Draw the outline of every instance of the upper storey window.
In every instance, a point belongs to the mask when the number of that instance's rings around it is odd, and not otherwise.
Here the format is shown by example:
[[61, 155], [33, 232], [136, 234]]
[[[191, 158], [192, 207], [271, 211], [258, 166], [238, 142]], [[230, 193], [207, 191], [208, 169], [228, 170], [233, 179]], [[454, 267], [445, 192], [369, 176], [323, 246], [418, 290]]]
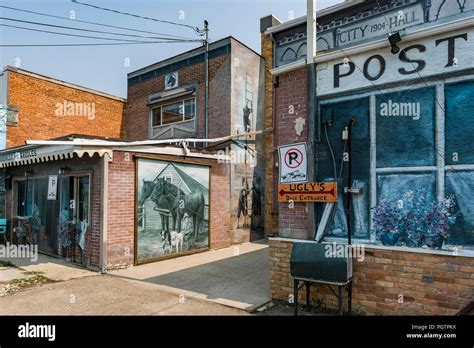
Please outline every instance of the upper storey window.
[[181, 122], [193, 120], [196, 115], [196, 98], [192, 98], [169, 104], [165, 104], [152, 108], [152, 123], [153, 127], [157, 127]]

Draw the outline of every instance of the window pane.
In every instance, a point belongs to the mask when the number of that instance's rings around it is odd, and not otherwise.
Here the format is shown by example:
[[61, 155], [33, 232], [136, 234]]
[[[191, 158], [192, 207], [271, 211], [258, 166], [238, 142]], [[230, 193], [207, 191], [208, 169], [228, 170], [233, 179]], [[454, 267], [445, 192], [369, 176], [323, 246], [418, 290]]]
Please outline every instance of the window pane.
[[435, 166], [435, 101], [435, 88], [426, 88], [415, 90], [404, 91], [376, 96], [377, 144], [377, 168], [397, 167]]
[[83, 221], [88, 222], [89, 220], [89, 215], [88, 217], [89, 209], [89, 176], [79, 177], [79, 209], [78, 216], [80, 221]]
[[152, 111], [152, 125], [153, 127], [162, 125], [161, 124], [161, 109], [159, 106], [158, 108], [154, 108]]
[[38, 178], [34, 179], [35, 183], [34, 188], [34, 203], [38, 209], [38, 216], [39, 220], [37, 222], [41, 226], [45, 225], [46, 217], [47, 194], [48, 184], [48, 178]]
[[61, 196], [60, 219], [64, 222], [68, 222], [72, 221], [74, 216], [74, 212], [73, 208], [76, 203], [74, 200], [74, 177], [62, 176], [60, 178]]
[[163, 112], [163, 125], [168, 124], [179, 122], [183, 120], [184, 108], [183, 102], [179, 102], [179, 103], [172, 104], [170, 105], [162, 106]]
[[428, 198], [433, 199], [436, 197], [436, 186], [435, 184], [436, 178], [434, 173], [399, 173], [395, 174], [383, 174], [377, 175], [377, 200], [386, 199], [395, 199], [400, 196], [409, 191], [421, 190]]
[[[351, 117], [355, 118], [356, 122], [352, 132], [352, 186], [362, 189], [362, 194], [352, 195], [352, 235], [358, 238], [367, 238], [369, 234], [369, 199], [370, 155], [369, 118], [369, 98], [364, 98], [321, 106], [321, 115], [323, 123], [332, 120], [332, 126], [327, 128], [328, 137], [331, 144], [335, 159], [336, 170], [334, 170], [334, 164], [323, 125], [321, 142], [318, 146], [316, 169], [318, 181], [333, 181], [335, 176], [338, 178], [338, 202], [333, 224], [328, 228], [328, 235], [342, 237], [347, 236], [347, 228], [344, 210], [344, 186], [346, 185], [347, 165], [344, 165], [341, 172], [341, 166], [345, 143], [342, 139], [342, 133]], [[317, 205], [316, 210], [319, 220], [323, 214], [324, 205]]]
[[448, 172], [446, 176], [446, 196], [453, 195], [455, 200], [455, 211], [459, 213], [457, 217], [456, 224], [452, 226], [449, 231], [448, 243], [459, 245], [474, 245], [474, 214], [472, 202], [472, 198], [474, 194], [474, 172], [470, 171], [471, 172], [464, 171], [466, 172]]
[[474, 164], [474, 142], [471, 140], [474, 133], [474, 82], [465, 82], [446, 86], [445, 96], [446, 102], [446, 121], [445, 125], [446, 129], [446, 163], [451, 165], [460, 164]]
[[195, 115], [195, 99], [185, 100], [185, 120], [189, 120], [194, 119]]
[[17, 182], [17, 216], [25, 216], [26, 206], [26, 200], [25, 202], [26, 196], [26, 182], [24, 181], [21, 181]]

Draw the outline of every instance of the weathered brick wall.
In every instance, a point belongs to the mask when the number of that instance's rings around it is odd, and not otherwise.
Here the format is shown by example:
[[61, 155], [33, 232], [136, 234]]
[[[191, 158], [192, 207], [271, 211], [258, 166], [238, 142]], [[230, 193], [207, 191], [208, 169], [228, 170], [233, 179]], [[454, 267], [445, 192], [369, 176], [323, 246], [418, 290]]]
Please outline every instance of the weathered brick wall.
[[[275, 209], [273, 189], [275, 184], [274, 167], [274, 163], [278, 160], [275, 151], [275, 147], [277, 132], [267, 132], [264, 136], [266, 163], [265, 161], [264, 194], [264, 230], [266, 236], [272, 235], [277, 231], [278, 223], [277, 209]], [[262, 55], [265, 59], [265, 94], [264, 117], [264, 129], [273, 129], [273, 84], [271, 70], [273, 67], [273, 40], [263, 32], [261, 35], [261, 47]]]
[[[470, 257], [445, 255], [397, 250], [374, 249], [369, 246], [365, 248], [365, 257], [364, 261], [353, 260], [354, 275], [353, 292], [353, 308], [366, 314], [401, 315], [452, 315], [456, 313], [469, 303], [474, 300], [474, 258]], [[290, 275], [290, 267], [289, 260], [293, 245], [291, 241], [270, 240], [270, 293], [272, 298], [287, 301], [293, 292], [293, 281]], [[315, 284], [312, 288], [313, 304], [316, 299], [322, 300], [324, 305], [334, 309], [337, 307], [337, 301], [333, 294], [324, 286]], [[304, 287], [299, 294], [302, 303], [306, 300]], [[343, 307], [347, 308], [346, 301]]]
[[[108, 269], [120, 268], [133, 265], [134, 261], [135, 215], [135, 153], [114, 151], [113, 160], [109, 165], [108, 218], [107, 241], [108, 257]], [[210, 245], [211, 249], [223, 248], [232, 245], [232, 235], [230, 229], [230, 205], [229, 201], [230, 189], [229, 165], [216, 163], [215, 161], [191, 158], [192, 162], [211, 166], [210, 219]], [[177, 157], [161, 155], [156, 159], [176, 161]]]
[[[226, 54], [215, 58], [209, 61], [209, 77], [210, 81], [209, 90], [209, 137], [216, 137], [228, 135], [230, 131], [230, 88], [225, 92], [225, 85], [221, 85], [226, 74], [230, 74], [230, 54]], [[148, 96], [165, 90], [164, 81], [164, 75], [151, 78], [128, 87], [128, 96], [126, 110], [125, 137], [130, 140], [143, 140], [148, 139], [148, 121], [149, 115]], [[204, 63], [199, 63], [179, 70], [179, 84], [183, 85], [197, 82], [199, 84], [196, 98], [198, 119], [197, 126], [197, 137], [204, 137], [205, 131], [204, 113], [205, 109], [204, 99], [205, 95], [205, 67]]]
[[135, 162], [132, 153], [114, 151], [113, 160], [109, 165], [108, 180], [108, 206], [107, 219], [108, 223], [107, 230], [107, 269], [120, 268], [134, 263], [134, 237], [135, 215]]
[[[7, 147], [23, 145], [26, 140], [45, 140], [71, 134], [82, 134], [118, 138], [122, 136], [122, 126], [124, 102], [120, 100], [107, 97], [24, 74], [20, 70], [16, 71], [10, 70], [9, 75], [8, 103], [19, 108], [19, 126], [7, 126]], [[85, 116], [56, 116], [57, 104], [64, 104], [64, 101], [78, 103], [93, 103], [95, 107], [95, 116], [92, 120]]]
[[[295, 130], [295, 121], [300, 117], [306, 119], [307, 115], [307, 74], [306, 67], [292, 72], [280, 75], [278, 81], [278, 87], [273, 90], [276, 100], [275, 106], [276, 110], [276, 123], [275, 128], [277, 141], [276, 146], [307, 141], [307, 123], [300, 137]], [[279, 168], [273, 166], [273, 192], [275, 192], [273, 204], [278, 205], [278, 234], [284, 237], [301, 238], [306, 239], [308, 234], [308, 227], [307, 203], [295, 203], [294, 208], [290, 210], [287, 203], [277, 203], [276, 196], [278, 190]]]

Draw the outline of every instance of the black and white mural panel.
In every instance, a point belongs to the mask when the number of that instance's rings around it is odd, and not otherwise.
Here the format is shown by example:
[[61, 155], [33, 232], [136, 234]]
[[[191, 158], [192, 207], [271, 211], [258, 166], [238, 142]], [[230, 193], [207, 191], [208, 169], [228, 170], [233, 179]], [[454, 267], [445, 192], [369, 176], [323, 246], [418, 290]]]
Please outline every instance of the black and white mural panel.
[[138, 263], [170, 255], [175, 255], [201, 249], [209, 248], [209, 194], [210, 168], [206, 166], [149, 159], [139, 159], [137, 165], [137, 244], [136, 252]]

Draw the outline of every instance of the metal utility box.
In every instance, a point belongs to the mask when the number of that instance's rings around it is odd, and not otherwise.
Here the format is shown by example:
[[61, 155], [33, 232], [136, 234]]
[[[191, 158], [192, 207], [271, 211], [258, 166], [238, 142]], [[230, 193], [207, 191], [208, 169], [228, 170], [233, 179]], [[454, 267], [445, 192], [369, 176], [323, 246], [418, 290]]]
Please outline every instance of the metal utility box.
[[297, 279], [328, 283], [346, 283], [352, 279], [352, 259], [349, 253], [345, 252], [349, 246], [341, 244], [324, 244], [309, 242], [304, 243], [294, 243], [290, 261], [290, 269], [292, 277]]

